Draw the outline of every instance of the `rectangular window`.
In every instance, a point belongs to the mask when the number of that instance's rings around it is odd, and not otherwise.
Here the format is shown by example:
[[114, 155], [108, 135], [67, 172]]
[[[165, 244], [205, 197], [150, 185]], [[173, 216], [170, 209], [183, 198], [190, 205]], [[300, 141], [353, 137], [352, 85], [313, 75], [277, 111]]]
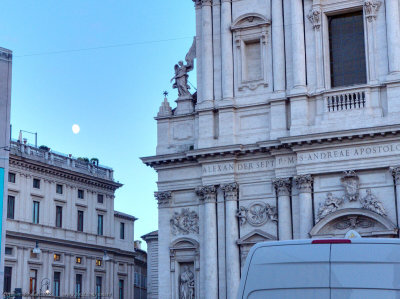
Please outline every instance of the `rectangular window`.
[[102, 194], [98, 194], [97, 197], [97, 201], [99, 204], [103, 204], [104, 200], [104, 198]]
[[59, 254], [54, 254], [53, 256], [53, 260], [57, 262], [61, 261], [61, 255]]
[[12, 255], [13, 253], [13, 248], [11, 247], [5, 247], [5, 255]]
[[331, 86], [334, 87], [346, 86], [366, 83], [367, 78], [366, 73], [365, 40], [364, 34], [363, 13], [362, 11], [355, 12], [329, 17], [329, 38], [330, 56], [331, 78]]
[[4, 279], [3, 292], [7, 293], [11, 293], [11, 289], [12, 271], [12, 267], [7, 267], [7, 265], [4, 269]]
[[7, 218], [10, 219], [14, 219], [15, 203], [15, 197], [10, 195], [8, 196], [7, 207]]
[[76, 257], [76, 264], [82, 264], [82, 257]]
[[119, 299], [124, 299], [124, 282], [123, 280], [119, 280]]
[[120, 239], [125, 239], [125, 223], [122, 223], [121, 221], [120, 226]]
[[54, 272], [53, 287], [53, 295], [56, 296], [60, 296], [60, 286], [61, 276], [61, 272]]
[[140, 286], [140, 276], [138, 272], [134, 272], [134, 285], [138, 287]]
[[102, 288], [102, 277], [98, 276], [96, 278], [96, 299], [100, 299], [101, 298]]
[[40, 179], [35, 179], [34, 177], [33, 182], [33, 188], [40, 189]]
[[101, 265], [102, 267], [102, 260], [100, 259], [96, 259], [96, 266], [100, 267]]
[[8, 175], [8, 182], [13, 183], [17, 182], [16, 181], [16, 175], [15, 173], [9, 172]]
[[103, 215], [98, 215], [98, 221], [97, 234], [99, 235], [103, 235]]
[[59, 184], [57, 184], [56, 187], [56, 193], [59, 194], [63, 194], [63, 185]]
[[84, 216], [84, 212], [82, 211], [78, 211], [77, 218], [77, 231], [83, 232]]
[[35, 224], [39, 224], [39, 215], [40, 203], [36, 201], [34, 201], [33, 204], [33, 223]]
[[76, 274], [76, 278], [75, 289], [76, 298], [81, 298], [82, 290], [82, 274]]
[[37, 292], [37, 270], [30, 270], [30, 275], [29, 279], [30, 283], [29, 288], [29, 293], [32, 294], [36, 294]]
[[62, 212], [63, 208], [60, 206], [56, 206], [56, 227], [61, 228], [62, 226]]
[[78, 189], [78, 198], [80, 199], [84, 199], [84, 191], [80, 189]]

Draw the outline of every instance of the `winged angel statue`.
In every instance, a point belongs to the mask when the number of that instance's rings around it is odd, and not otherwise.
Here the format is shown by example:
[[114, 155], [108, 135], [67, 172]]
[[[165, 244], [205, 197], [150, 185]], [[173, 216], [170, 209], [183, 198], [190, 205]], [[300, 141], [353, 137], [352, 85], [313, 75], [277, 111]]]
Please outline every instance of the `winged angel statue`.
[[190, 99], [193, 97], [189, 91], [190, 87], [188, 84], [188, 73], [194, 69], [194, 60], [196, 57], [196, 40], [194, 37], [193, 43], [190, 49], [185, 58], [186, 62], [186, 66], [183, 61], [179, 61], [174, 67], [175, 71], [175, 76], [171, 79], [171, 83], [174, 79], [175, 81], [173, 88], [178, 88], [178, 93], [179, 99]]

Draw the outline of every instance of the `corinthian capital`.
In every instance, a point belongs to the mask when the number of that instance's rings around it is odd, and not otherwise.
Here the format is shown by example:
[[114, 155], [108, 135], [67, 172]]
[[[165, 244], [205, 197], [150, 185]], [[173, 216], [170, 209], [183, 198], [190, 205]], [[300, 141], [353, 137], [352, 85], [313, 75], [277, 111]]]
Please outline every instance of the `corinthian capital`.
[[290, 178], [279, 178], [272, 181], [274, 186], [278, 197], [283, 196], [290, 196], [291, 187], [292, 183]]
[[373, 0], [365, 0], [364, 5], [365, 16], [369, 22], [371, 22], [376, 19], [377, 15], [377, 14], [382, 3], [381, 1]]
[[320, 29], [321, 23], [321, 13], [320, 9], [318, 9], [314, 8], [313, 10], [312, 8], [307, 16], [307, 17], [313, 26], [313, 29], [318, 30]]
[[395, 179], [396, 184], [400, 184], [400, 166], [396, 166], [398, 167], [391, 167], [390, 170], [392, 174]]
[[157, 201], [159, 206], [168, 206], [170, 203], [172, 198], [172, 194], [171, 191], [166, 191], [162, 192], [155, 192], [154, 195]]
[[295, 177], [295, 181], [298, 189], [300, 193], [311, 193], [313, 179], [311, 175], [301, 175]]
[[205, 202], [215, 202], [216, 200], [216, 191], [217, 191], [215, 186], [211, 185], [212, 186], [203, 186], [196, 188], [196, 193], [200, 198], [202, 200]]
[[195, 4], [196, 7], [201, 7], [207, 5], [212, 5], [212, 0], [192, 0]]
[[225, 200], [237, 200], [238, 196], [238, 184], [236, 183], [229, 183], [231, 184], [226, 184], [221, 186], [221, 188], [224, 192]]

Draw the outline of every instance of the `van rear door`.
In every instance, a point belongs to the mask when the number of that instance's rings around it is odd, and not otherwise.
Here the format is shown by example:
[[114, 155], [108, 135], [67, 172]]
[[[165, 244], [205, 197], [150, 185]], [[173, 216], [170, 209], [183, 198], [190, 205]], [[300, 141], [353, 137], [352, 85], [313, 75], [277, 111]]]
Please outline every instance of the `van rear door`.
[[331, 299], [341, 298], [356, 299], [394, 299], [400, 298], [400, 248], [399, 244], [360, 243], [353, 243], [351, 244], [332, 244], [331, 253]]
[[330, 244], [314, 245], [303, 243], [305, 244], [297, 244], [281, 246], [266, 246], [257, 248], [251, 258], [249, 269], [244, 285], [242, 298], [257, 299], [298, 299], [321, 298], [329, 298], [330, 294], [329, 283], [329, 268]]

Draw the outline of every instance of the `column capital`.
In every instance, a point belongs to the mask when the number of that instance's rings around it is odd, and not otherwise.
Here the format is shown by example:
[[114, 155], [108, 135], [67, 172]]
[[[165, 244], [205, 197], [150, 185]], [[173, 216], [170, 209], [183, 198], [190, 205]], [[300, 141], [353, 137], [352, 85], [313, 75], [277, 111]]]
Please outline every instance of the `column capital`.
[[213, 185], [209, 186], [203, 186], [196, 188], [196, 193], [200, 198], [202, 200], [206, 203], [211, 203], [216, 201], [216, 192], [217, 190], [215, 186]]
[[390, 170], [395, 180], [396, 185], [397, 184], [400, 184], [400, 166], [395, 166], [397, 167], [390, 167]]
[[199, 8], [203, 6], [211, 6], [212, 4], [212, 0], [192, 0], [195, 4], [196, 8]]
[[222, 191], [224, 192], [225, 200], [232, 200], [236, 201], [238, 197], [238, 191], [239, 187], [237, 183], [236, 182], [227, 184], [221, 186]]
[[382, 3], [381, 1], [375, 0], [365, 0], [364, 3], [364, 8], [365, 16], [369, 23], [377, 19], [377, 14]]
[[307, 16], [312, 25], [314, 30], [319, 30], [321, 26], [321, 9], [319, 8], [312, 8]]
[[274, 186], [278, 197], [283, 196], [290, 196], [291, 190], [292, 182], [290, 178], [276, 178], [278, 179], [274, 179], [272, 182]]
[[158, 202], [159, 207], [168, 206], [171, 202], [172, 196], [172, 192], [170, 191], [164, 191], [162, 192], [154, 192], [154, 195], [156, 199]]
[[313, 179], [311, 175], [300, 175], [295, 177], [295, 181], [298, 189], [300, 193], [311, 193]]

